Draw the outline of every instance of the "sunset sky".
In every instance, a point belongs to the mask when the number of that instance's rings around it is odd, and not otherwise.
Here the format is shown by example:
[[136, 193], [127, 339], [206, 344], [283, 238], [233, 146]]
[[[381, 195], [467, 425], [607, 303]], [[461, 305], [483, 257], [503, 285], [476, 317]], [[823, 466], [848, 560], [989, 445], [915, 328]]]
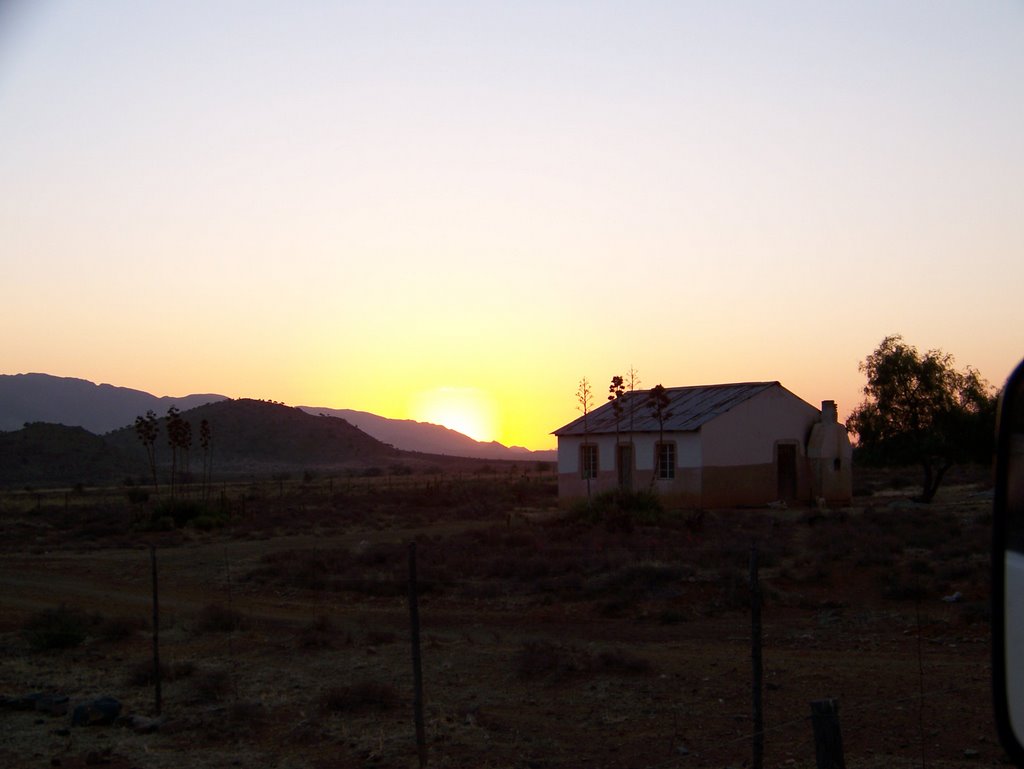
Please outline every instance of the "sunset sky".
[[1000, 385], [1024, 351], [1024, 2], [978, 2], [349, 2], [0, 0], [0, 373], [45, 372], [172, 395], [211, 392], [445, 423], [479, 438], [538, 449], [556, 445], [549, 433], [577, 416], [574, 392], [585, 375], [603, 403], [610, 377], [634, 366], [645, 386], [776, 380], [810, 403], [836, 398], [842, 418], [861, 398], [859, 363], [887, 334], [899, 333], [921, 350], [938, 346]]

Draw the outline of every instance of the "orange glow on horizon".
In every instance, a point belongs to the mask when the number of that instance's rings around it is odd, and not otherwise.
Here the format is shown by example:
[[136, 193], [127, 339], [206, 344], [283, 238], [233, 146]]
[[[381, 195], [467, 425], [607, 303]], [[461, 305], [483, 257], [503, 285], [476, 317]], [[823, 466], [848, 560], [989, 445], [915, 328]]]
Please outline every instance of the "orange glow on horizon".
[[468, 387], [442, 387], [431, 390], [420, 392], [413, 396], [411, 406], [412, 418], [418, 421], [442, 425], [482, 442], [496, 440], [495, 421], [495, 407], [491, 398], [480, 389]]

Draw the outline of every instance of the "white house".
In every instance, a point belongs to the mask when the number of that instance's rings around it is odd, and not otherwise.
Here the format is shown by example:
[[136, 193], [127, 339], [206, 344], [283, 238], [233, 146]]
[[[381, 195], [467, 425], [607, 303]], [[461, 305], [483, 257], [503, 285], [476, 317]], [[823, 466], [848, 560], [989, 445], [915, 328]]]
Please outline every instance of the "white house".
[[619, 400], [619, 415], [610, 402], [554, 431], [558, 439], [559, 499], [564, 505], [591, 494], [620, 488], [638, 490], [652, 489], [673, 506], [697, 508], [760, 506], [776, 500], [809, 504], [821, 499], [832, 505], [848, 504], [852, 496], [851, 447], [845, 427], [838, 423], [835, 401], [824, 401], [820, 410], [788, 391], [778, 381], [667, 388], [667, 415], [660, 425], [650, 405], [650, 391], [629, 392]]

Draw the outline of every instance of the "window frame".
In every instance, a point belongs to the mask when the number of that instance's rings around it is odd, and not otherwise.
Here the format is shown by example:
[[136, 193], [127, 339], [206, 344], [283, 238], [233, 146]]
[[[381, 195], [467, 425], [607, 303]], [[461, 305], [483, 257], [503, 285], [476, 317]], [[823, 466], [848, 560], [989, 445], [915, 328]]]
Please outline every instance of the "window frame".
[[595, 443], [584, 443], [580, 445], [579, 463], [580, 475], [581, 480], [592, 480], [598, 478], [599, 464], [599, 458], [598, 445]]
[[[657, 441], [655, 444], [655, 476], [656, 480], [674, 480], [676, 476], [677, 456], [678, 456], [676, 442], [674, 441]], [[663, 450], [668, 452], [667, 462], [663, 462]]]

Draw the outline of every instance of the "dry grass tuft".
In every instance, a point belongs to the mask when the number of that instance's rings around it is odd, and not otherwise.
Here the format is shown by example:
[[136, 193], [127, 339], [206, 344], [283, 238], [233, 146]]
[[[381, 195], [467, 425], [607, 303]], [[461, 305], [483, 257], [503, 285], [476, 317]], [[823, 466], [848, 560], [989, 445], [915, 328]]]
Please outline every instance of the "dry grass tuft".
[[197, 617], [195, 629], [199, 632], [232, 632], [242, 629], [245, 623], [244, 618], [240, 613], [217, 604], [212, 604], [203, 608]]
[[574, 646], [568, 646], [547, 641], [531, 641], [525, 643], [516, 656], [516, 665], [519, 676], [524, 679], [545, 678], [554, 683], [577, 676], [614, 675], [633, 675], [649, 673], [651, 669], [649, 661], [620, 649], [605, 651], [595, 655]]
[[400, 699], [396, 690], [390, 685], [370, 680], [366, 680], [351, 685], [335, 687], [324, 691], [320, 697], [320, 706], [322, 710], [336, 712], [348, 712], [372, 710], [381, 711], [390, 710], [398, 706]]

